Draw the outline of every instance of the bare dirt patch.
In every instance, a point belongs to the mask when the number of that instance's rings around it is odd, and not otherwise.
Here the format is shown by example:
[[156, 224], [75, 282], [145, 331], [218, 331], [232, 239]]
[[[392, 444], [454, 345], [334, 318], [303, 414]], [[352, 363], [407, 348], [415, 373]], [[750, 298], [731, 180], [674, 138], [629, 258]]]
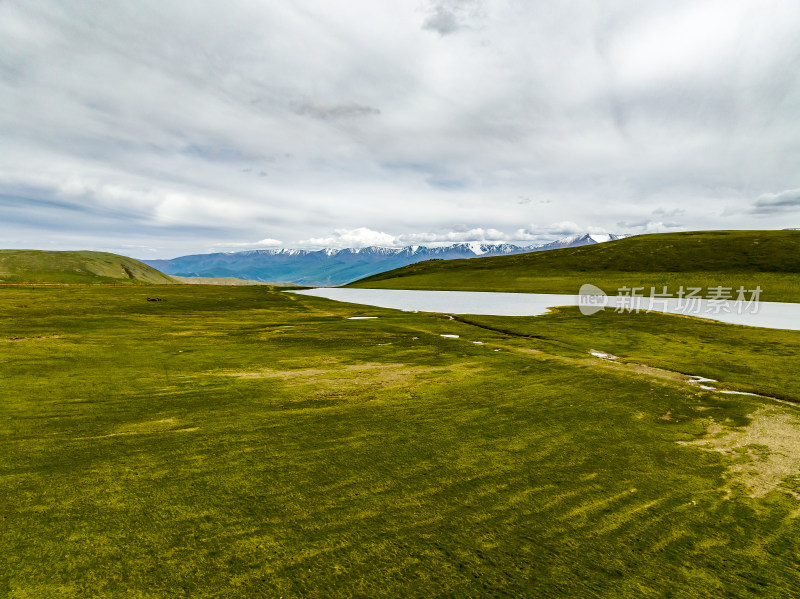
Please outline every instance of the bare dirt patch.
[[127, 425], [122, 429], [106, 434], [82, 437], [78, 437], [74, 439], [98, 439], [122, 436], [165, 433], [172, 433], [193, 432], [199, 430], [201, 427], [194, 427], [174, 428], [176, 423], [174, 418], [161, 419], [161, 420], [138, 423], [134, 423]]
[[800, 415], [779, 406], [764, 406], [753, 412], [749, 426], [737, 428], [727, 428], [710, 418], [706, 437], [695, 441], [678, 442], [683, 445], [694, 445], [704, 450], [717, 452], [732, 458], [732, 463], [728, 468], [733, 478], [746, 486], [751, 497], [761, 497], [774, 490], [779, 490], [790, 494], [800, 500], [800, 487], [789, 479], [797, 477], [800, 472]]
[[533, 354], [543, 354], [542, 350], [527, 348], [514, 348], [514, 351], [517, 351], [522, 353]]
[[237, 378], [248, 379], [276, 378], [289, 381], [289, 380], [302, 379], [319, 376], [331, 372], [328, 370], [308, 368], [309, 369], [277, 370], [269, 369], [253, 371], [229, 372], [220, 372], [210, 373], [215, 375], [229, 376]]
[[631, 362], [616, 362], [605, 360], [599, 363], [608, 368], [637, 374], [641, 374], [660, 379], [663, 379], [687, 383], [690, 377], [681, 373]]
[[51, 335], [49, 336], [21, 337], [15, 337], [0, 339], [0, 342], [12, 343], [13, 342], [36, 341], [48, 340], [55, 339], [59, 339], [62, 337], [59, 335]]
[[473, 371], [473, 365], [467, 362], [446, 367], [411, 366], [400, 363], [386, 363], [368, 362], [325, 369], [317, 368], [294, 369], [288, 370], [267, 369], [243, 372], [231, 371], [220, 371], [208, 373], [219, 376], [228, 376], [244, 379], [279, 379], [286, 382], [287, 386], [314, 385], [318, 387], [317, 395], [328, 395], [328, 391], [334, 387], [342, 390], [358, 388], [382, 388], [400, 386], [408, 384], [418, 377], [426, 375], [447, 375], [451, 376]]

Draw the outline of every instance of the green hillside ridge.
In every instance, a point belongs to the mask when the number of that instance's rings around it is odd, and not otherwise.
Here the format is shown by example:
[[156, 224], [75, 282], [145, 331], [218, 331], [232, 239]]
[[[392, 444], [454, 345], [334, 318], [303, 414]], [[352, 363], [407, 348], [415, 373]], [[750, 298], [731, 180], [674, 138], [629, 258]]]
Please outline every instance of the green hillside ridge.
[[706, 294], [709, 287], [718, 286], [753, 289], [759, 285], [763, 291], [762, 299], [770, 301], [800, 301], [800, 231], [705, 231], [643, 235], [595, 245], [507, 256], [445, 261], [430, 260], [355, 281], [350, 286], [368, 288], [428, 289], [546, 293], [575, 293], [583, 283], [594, 283], [611, 294], [624, 285], [677, 289], [682, 285], [702, 287]]
[[175, 280], [157, 270], [134, 259], [111, 253], [88, 251], [0, 250], [0, 284], [18, 284], [22, 283], [47, 284], [177, 284]]

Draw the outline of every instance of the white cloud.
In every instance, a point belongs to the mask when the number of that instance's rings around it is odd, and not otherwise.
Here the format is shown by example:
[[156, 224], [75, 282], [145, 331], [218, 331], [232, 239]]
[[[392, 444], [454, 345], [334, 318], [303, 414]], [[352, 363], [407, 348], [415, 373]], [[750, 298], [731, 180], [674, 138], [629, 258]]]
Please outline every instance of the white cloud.
[[396, 238], [392, 235], [382, 232], [372, 230], [365, 227], [361, 227], [356, 229], [339, 229], [335, 230], [333, 235], [327, 237], [306, 239], [297, 242], [296, 246], [301, 247], [323, 247], [338, 248], [376, 246], [393, 247], [396, 243]]
[[658, 208], [652, 211], [653, 215], [661, 217], [672, 217], [681, 216], [685, 214], [687, 210], [680, 208], [676, 208], [668, 209], [662, 208]]
[[265, 238], [255, 243], [256, 246], [271, 247], [279, 246], [283, 243], [279, 240], [269, 238]]
[[667, 222], [645, 219], [643, 220], [634, 222], [624, 221], [617, 223], [620, 230], [625, 232], [634, 231], [640, 233], [657, 233], [666, 232], [671, 230], [684, 228], [682, 224], [677, 222]]
[[468, 29], [485, 16], [485, 0], [434, 0], [428, 7], [428, 15], [422, 24], [423, 29], [437, 32], [442, 36], [450, 35], [464, 29]]
[[776, 193], [768, 193], [760, 195], [752, 207], [752, 212], [763, 214], [793, 212], [800, 211], [800, 188], [786, 190]]
[[428, 245], [432, 246], [466, 242], [497, 243], [511, 242], [518, 243], [551, 241], [568, 235], [582, 233], [603, 234], [611, 232], [599, 227], [582, 227], [572, 222], [562, 222], [536, 228], [533, 224], [526, 228], [517, 229], [515, 233], [507, 233], [498, 229], [478, 227], [473, 228], [457, 227], [449, 231], [410, 233], [395, 235], [363, 228], [348, 230], [340, 229], [328, 237], [305, 239], [292, 244], [291, 247], [321, 248], [326, 247], [336, 248], [373, 246], [388, 247], [401, 247], [409, 245]]
[[511, 238], [515, 240], [523, 241], [534, 241], [551, 240], [555, 237], [560, 237], [578, 234], [600, 234], [615, 233], [615, 230], [609, 230], [596, 226], [585, 226], [579, 225], [571, 221], [563, 221], [547, 225], [539, 226], [532, 224], [524, 228], [519, 228]]
[[462, 230], [434, 233], [416, 233], [400, 235], [397, 239], [402, 245], [417, 245], [429, 243], [483, 242], [501, 242], [506, 241], [510, 238], [507, 234], [492, 228], [485, 229], [480, 227], [466, 230]]
[[243, 242], [236, 242], [220, 243], [214, 244], [214, 247], [219, 248], [276, 248], [282, 246], [282, 241], [276, 239], [267, 238], [251, 243]]
[[[419, 4], [376, 0], [300, 0], [290, 3], [209, 0], [201, 10], [187, 0], [87, 4], [42, 0], [0, 3], [0, 232], [5, 245], [82, 247], [139, 246], [190, 254], [222, 238], [244, 246], [264, 235], [333, 244], [428, 242], [531, 239], [581, 232], [614, 232], [621, 221], [647, 227], [750, 228], [755, 213], [761, 227], [783, 227], [786, 213], [793, 211], [800, 149], [800, 79], [794, 76], [800, 47], [800, 3], [747, 0], [677, 0], [671, 3], [433, 0]], [[462, 232], [450, 227], [454, 221], [468, 223]], [[526, 222], [554, 224], [519, 229]]]

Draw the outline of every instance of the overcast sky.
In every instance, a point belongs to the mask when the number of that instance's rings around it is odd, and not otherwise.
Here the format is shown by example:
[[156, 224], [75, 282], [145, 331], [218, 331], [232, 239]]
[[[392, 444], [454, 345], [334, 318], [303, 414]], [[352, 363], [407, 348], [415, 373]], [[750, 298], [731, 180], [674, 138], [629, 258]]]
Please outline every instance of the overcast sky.
[[494, 240], [531, 244], [576, 232], [629, 233], [703, 229], [800, 227], [800, 3], [796, 0], [560, 0], [272, 0], [180, 1], [0, 0], [0, 248], [101, 249], [143, 258], [248, 248], [419, 244], [439, 241]]

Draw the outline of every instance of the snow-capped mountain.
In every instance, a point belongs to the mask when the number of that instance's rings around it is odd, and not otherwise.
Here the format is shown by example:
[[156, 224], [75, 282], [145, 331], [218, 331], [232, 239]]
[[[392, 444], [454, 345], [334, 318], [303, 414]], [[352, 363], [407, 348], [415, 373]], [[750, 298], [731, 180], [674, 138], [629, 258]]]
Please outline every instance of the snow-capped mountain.
[[311, 286], [324, 286], [344, 284], [364, 277], [429, 259], [460, 259], [515, 254], [593, 244], [617, 239], [622, 236], [610, 235], [587, 235], [572, 235], [548, 244], [525, 247], [507, 243], [493, 244], [470, 242], [437, 247], [414, 245], [397, 248], [378, 247], [348, 248], [343, 249], [329, 248], [316, 250], [298, 249], [273, 249], [215, 253], [184, 256], [168, 260], [142, 260], [146, 263], [169, 275], [196, 277], [232, 277], [262, 281], [278, 281]]
[[554, 249], [561, 249], [569, 247], [576, 247], [618, 240], [630, 236], [628, 235], [602, 234], [577, 234], [561, 238], [553, 242], [528, 248], [531, 251], [538, 251]]

